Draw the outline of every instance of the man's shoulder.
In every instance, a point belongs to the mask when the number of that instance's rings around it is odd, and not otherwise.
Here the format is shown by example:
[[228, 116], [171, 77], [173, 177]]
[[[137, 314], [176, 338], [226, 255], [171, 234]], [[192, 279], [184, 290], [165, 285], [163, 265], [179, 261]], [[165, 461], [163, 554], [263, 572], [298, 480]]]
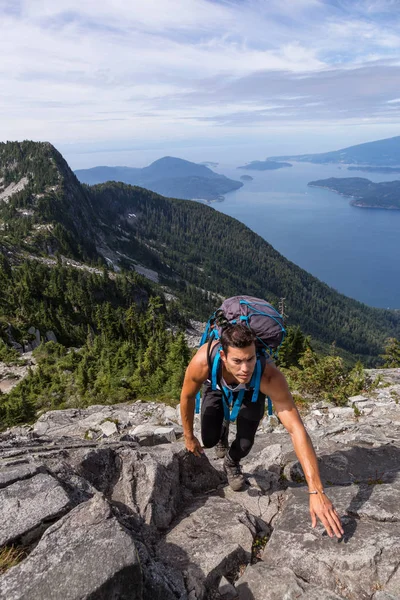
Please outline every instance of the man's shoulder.
[[265, 362], [262, 376], [264, 380], [268, 380], [275, 375], [278, 370], [274, 360], [270, 357], [265, 355], [264, 360]]

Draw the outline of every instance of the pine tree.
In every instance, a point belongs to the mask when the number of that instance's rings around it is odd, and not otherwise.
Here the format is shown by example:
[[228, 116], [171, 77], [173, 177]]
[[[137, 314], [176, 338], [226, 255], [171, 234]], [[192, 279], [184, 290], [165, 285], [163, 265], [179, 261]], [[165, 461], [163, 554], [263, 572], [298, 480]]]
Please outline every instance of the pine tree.
[[396, 368], [400, 367], [400, 341], [395, 338], [387, 338], [384, 348], [384, 354], [381, 356], [384, 360], [384, 368]]

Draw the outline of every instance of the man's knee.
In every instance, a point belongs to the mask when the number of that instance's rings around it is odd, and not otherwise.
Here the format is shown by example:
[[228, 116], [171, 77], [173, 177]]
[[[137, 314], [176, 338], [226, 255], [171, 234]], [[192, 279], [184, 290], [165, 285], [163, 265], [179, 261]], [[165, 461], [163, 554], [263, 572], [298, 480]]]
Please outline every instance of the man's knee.
[[251, 449], [253, 445], [254, 441], [249, 439], [241, 438], [239, 441], [240, 452], [242, 456], [243, 457], [247, 456]]
[[216, 432], [212, 432], [208, 433], [202, 433], [202, 438], [203, 446], [206, 448], [211, 448], [215, 446], [218, 442], [221, 435]]

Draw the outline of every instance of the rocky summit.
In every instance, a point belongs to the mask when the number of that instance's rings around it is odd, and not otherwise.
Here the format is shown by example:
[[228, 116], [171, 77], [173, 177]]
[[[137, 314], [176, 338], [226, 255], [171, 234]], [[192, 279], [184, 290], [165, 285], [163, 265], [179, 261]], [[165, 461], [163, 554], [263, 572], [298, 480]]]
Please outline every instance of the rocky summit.
[[0, 562], [0, 598], [7, 600], [216, 600], [297, 600], [394, 600], [400, 598], [400, 369], [369, 371], [371, 377], [381, 376], [381, 383], [367, 396], [353, 396], [345, 407], [335, 407], [323, 401], [309, 407], [303, 417], [319, 457], [321, 472], [326, 490], [342, 518], [345, 534], [341, 540], [328, 538], [321, 525], [311, 529], [307, 489], [287, 432], [273, 418], [264, 420], [257, 435], [255, 446], [243, 464], [249, 486], [242, 492], [233, 492], [227, 485], [221, 462], [210, 449], [201, 459], [187, 453], [183, 444], [178, 409], [158, 403], [141, 402], [47, 412], [33, 425], [9, 429], [0, 435], [0, 557], [12, 548], [19, 553], [19, 562], [12, 567]]

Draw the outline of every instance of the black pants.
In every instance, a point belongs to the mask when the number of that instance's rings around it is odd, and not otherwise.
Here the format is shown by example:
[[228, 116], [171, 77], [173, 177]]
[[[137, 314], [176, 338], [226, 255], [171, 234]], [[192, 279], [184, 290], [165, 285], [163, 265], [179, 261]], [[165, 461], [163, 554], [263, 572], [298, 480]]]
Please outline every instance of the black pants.
[[[230, 457], [236, 462], [247, 456], [253, 445], [257, 428], [264, 414], [265, 400], [265, 395], [260, 393], [256, 402], [251, 402], [253, 392], [250, 391], [245, 394], [242, 405], [239, 411], [237, 419], [237, 435], [230, 448], [229, 453]], [[223, 433], [224, 413], [222, 392], [219, 390], [212, 390], [210, 384], [205, 384], [203, 388], [203, 393], [201, 409], [201, 433], [203, 444], [206, 448], [210, 448], [216, 445]]]

